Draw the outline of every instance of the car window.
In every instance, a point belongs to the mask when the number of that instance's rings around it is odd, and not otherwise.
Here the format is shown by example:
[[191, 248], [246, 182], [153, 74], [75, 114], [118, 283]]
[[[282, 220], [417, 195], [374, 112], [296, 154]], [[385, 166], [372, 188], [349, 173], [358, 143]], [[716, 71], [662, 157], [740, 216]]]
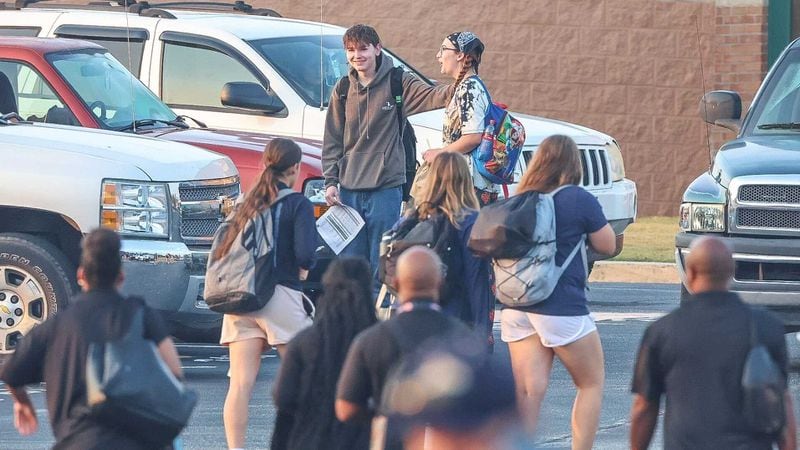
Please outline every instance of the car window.
[[[62, 102], [39, 73], [29, 66], [19, 62], [7, 61], [0, 61], [0, 70], [7, 78], [11, 85], [12, 92], [0, 92], [0, 95], [13, 95], [17, 108], [16, 112], [24, 119], [28, 121], [58, 123], [72, 125], [78, 125], [71, 112], [65, 108]], [[3, 99], [2, 103], [7, 104], [7, 99]], [[4, 114], [12, 111], [3, 111]]]
[[144, 41], [129, 41], [97, 38], [93, 37], [81, 37], [81, 39], [95, 43], [104, 47], [120, 62], [131, 72], [138, 77], [140, 73], [144, 47]]
[[42, 28], [36, 27], [0, 27], [0, 36], [15, 36], [34, 37], [38, 35]]
[[770, 124], [800, 123], [800, 50], [792, 50], [782, 61], [766, 87], [753, 112], [752, 128], [752, 132], [756, 134], [783, 132], [780, 128], [759, 129], [759, 126]]
[[56, 70], [73, 89], [91, 112], [100, 122], [103, 127], [114, 129], [128, 127], [134, 120], [151, 119], [171, 121], [177, 116], [118, 61], [109, 53], [103, 49], [49, 53], [47, 58]]
[[[349, 69], [341, 35], [325, 35], [321, 37], [317, 36], [299, 36], [254, 40], [247, 42], [254, 48], [293, 86], [295, 90], [309, 105], [318, 106], [327, 106], [333, 88], [338, 80], [347, 74]], [[431, 83], [403, 61], [388, 51], [384, 52], [393, 60], [394, 67], [401, 67], [425, 81]]]
[[170, 106], [226, 108], [222, 105], [220, 98], [223, 87], [227, 82], [249, 82], [261, 84], [259, 80], [241, 63], [237, 59], [216, 50], [172, 43], [165, 43], [162, 68], [161, 98]]

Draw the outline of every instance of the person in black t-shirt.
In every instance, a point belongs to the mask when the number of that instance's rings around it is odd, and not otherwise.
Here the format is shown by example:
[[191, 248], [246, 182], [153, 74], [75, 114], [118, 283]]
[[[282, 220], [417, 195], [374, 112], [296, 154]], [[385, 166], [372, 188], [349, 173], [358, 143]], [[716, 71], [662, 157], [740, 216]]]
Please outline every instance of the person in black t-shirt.
[[[378, 406], [382, 396], [382, 391], [390, 370], [408, 353], [433, 339], [463, 339], [469, 341], [474, 348], [482, 348], [481, 341], [460, 321], [442, 314], [438, 302], [439, 287], [442, 281], [441, 262], [436, 253], [424, 246], [408, 248], [398, 259], [396, 280], [399, 299], [401, 303], [398, 315], [387, 321], [375, 325], [360, 333], [353, 342], [348, 352], [338, 383], [335, 408], [337, 418], [344, 422], [370, 420], [375, 413], [380, 413]], [[402, 448], [398, 436], [390, 437], [385, 448]], [[373, 436], [376, 432], [376, 427], [373, 423]]]
[[632, 390], [634, 394], [631, 429], [631, 449], [644, 449], [648, 447], [656, 425], [662, 395], [667, 398], [664, 425], [664, 449], [679, 449], [771, 449], [774, 442], [782, 449], [796, 449], [796, 428], [790, 395], [785, 391], [786, 426], [780, 435], [766, 435], [749, 431], [742, 410], [742, 393], [741, 382], [744, 364], [751, 347], [749, 326], [754, 319], [759, 340], [768, 350], [772, 358], [786, 374], [787, 354], [782, 323], [768, 311], [751, 309], [734, 293], [727, 291], [735, 269], [731, 253], [722, 240], [711, 237], [702, 237], [693, 242], [686, 263], [686, 286], [694, 295], [677, 309], [648, 327], [643, 338], [636, 362]]
[[156, 343], [161, 357], [176, 377], [182, 378], [182, 371], [177, 351], [160, 316], [137, 298], [122, 298], [117, 289], [123, 281], [120, 256], [120, 240], [115, 232], [105, 229], [95, 229], [83, 239], [81, 261], [77, 276], [83, 293], [75, 298], [69, 308], [48, 319], [25, 336], [3, 369], [0, 377], [6, 384], [14, 400], [14, 424], [22, 435], [31, 435], [39, 427], [35, 410], [24, 385], [46, 382], [46, 395], [49, 415], [56, 441], [55, 448], [80, 450], [105, 449], [125, 450], [147, 449], [148, 445], [139, 441], [121, 429], [110, 428], [88, 417], [83, 411], [87, 410], [86, 378], [85, 369], [89, 343], [118, 339], [129, 329], [134, 313], [141, 307], [144, 311], [144, 337]]

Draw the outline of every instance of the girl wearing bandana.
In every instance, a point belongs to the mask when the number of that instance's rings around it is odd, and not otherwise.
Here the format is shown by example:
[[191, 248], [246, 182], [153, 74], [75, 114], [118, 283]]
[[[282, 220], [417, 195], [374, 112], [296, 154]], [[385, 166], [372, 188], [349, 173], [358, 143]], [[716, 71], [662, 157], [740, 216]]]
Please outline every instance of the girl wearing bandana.
[[[426, 162], [430, 163], [440, 152], [458, 152], [466, 156], [479, 146], [484, 129], [484, 121], [489, 105], [489, 99], [483, 83], [478, 76], [478, 70], [484, 49], [484, 45], [476, 35], [468, 30], [449, 34], [443, 41], [437, 55], [441, 67], [440, 72], [455, 79], [455, 92], [445, 111], [443, 131], [443, 148], [428, 150], [423, 156]], [[484, 206], [497, 200], [499, 187], [481, 175], [473, 165], [471, 158], [467, 158], [471, 171], [473, 183], [480, 205]]]

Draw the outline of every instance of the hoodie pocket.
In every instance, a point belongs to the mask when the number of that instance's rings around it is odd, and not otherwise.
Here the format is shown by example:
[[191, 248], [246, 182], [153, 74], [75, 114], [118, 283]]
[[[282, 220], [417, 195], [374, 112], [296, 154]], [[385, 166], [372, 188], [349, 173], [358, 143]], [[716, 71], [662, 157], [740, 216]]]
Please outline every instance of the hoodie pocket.
[[369, 151], [352, 151], [347, 154], [340, 163], [340, 181], [345, 188], [356, 189], [374, 189], [380, 185], [382, 180], [385, 168], [385, 156], [384, 152]]

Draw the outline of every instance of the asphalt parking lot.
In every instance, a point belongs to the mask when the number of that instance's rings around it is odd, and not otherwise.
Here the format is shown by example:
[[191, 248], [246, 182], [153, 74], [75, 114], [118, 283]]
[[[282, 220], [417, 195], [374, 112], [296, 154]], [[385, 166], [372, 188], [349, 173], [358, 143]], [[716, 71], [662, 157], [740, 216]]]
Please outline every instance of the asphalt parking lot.
[[[590, 288], [591, 308], [598, 324], [605, 352], [607, 380], [600, 427], [595, 447], [599, 449], [626, 449], [629, 428], [630, 380], [634, 357], [641, 335], [648, 324], [676, 306], [679, 290], [678, 284], [645, 284], [591, 283]], [[227, 351], [219, 346], [203, 344], [182, 344], [179, 349], [189, 384], [200, 393], [200, 401], [189, 426], [183, 434], [185, 449], [225, 449], [225, 441], [222, 420], [222, 408], [227, 387], [226, 374], [228, 367]], [[543, 408], [537, 447], [549, 449], [566, 449], [570, 447], [570, 415], [574, 392], [569, 375], [557, 362]], [[272, 430], [275, 412], [271, 399], [272, 383], [280, 362], [274, 351], [263, 355], [262, 366], [250, 410], [251, 414], [247, 448], [267, 449]], [[37, 386], [31, 390], [42, 421], [40, 429], [34, 436], [23, 438], [13, 428], [12, 401], [6, 392], [0, 393], [0, 440], [3, 449], [41, 449], [53, 443], [46, 417], [43, 386]], [[787, 335], [787, 342], [794, 360], [800, 359], [800, 345], [793, 335]], [[499, 323], [494, 327], [497, 337], [496, 353], [498, 358], [508, 358], [507, 347], [499, 341]], [[791, 374], [790, 386], [796, 400], [800, 393], [800, 379], [795, 371]], [[651, 448], [661, 448], [660, 433]]]

